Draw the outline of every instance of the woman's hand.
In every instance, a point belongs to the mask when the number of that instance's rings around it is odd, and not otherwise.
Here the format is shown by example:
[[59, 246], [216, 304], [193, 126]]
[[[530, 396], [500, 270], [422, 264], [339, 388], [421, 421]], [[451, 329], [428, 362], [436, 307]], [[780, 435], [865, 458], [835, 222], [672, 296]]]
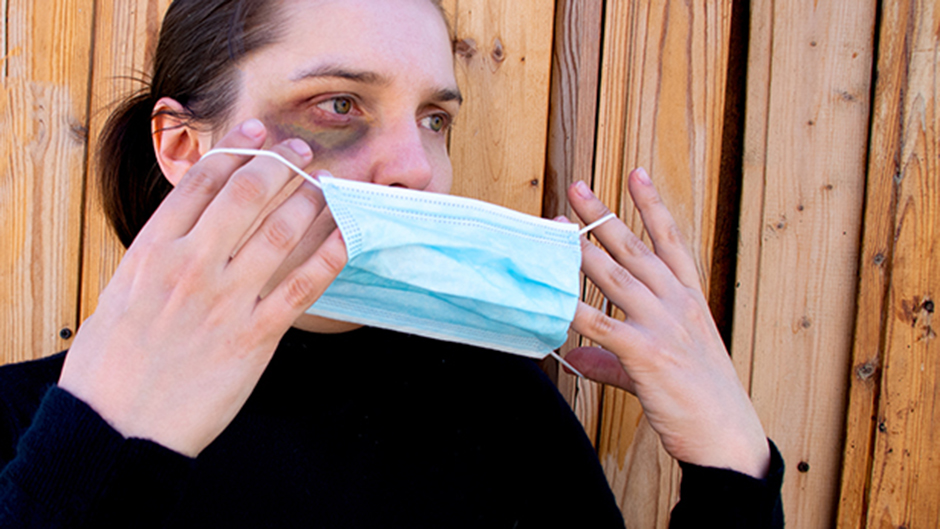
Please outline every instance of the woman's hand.
[[[200, 160], [189, 170], [134, 241], [102, 296], [96, 312], [83, 324], [67, 357], [59, 385], [87, 403], [124, 436], [150, 439], [186, 455], [195, 456], [223, 431], [246, 401], [268, 363], [282, 334], [324, 291], [346, 263], [345, 246], [335, 230], [311, 257], [287, 275], [262, 299], [261, 294], [277, 268], [292, 250], [324, 207], [322, 195], [307, 182], [269, 214], [233, 257], [237, 246], [265, 208], [293, 174], [274, 159], [219, 155]], [[267, 135], [261, 122], [249, 120], [220, 140], [218, 147], [261, 148]], [[303, 168], [313, 157], [307, 144], [293, 139], [271, 148]]]
[[[583, 271], [608, 298], [627, 315], [625, 321], [618, 321], [581, 302], [571, 327], [604, 348], [577, 348], [566, 359], [590, 378], [636, 394], [652, 427], [659, 433], [666, 451], [679, 460], [700, 465], [734, 469], [760, 478], [767, 474], [770, 458], [769, 447], [759, 419], [735, 371], [710, 314], [693, 259], [687, 250], [677, 227], [643, 169], [631, 173], [628, 186], [655, 249], [651, 250], [620, 221], [610, 221], [592, 231], [607, 253], [583, 238]], [[592, 223], [610, 212], [581, 181], [569, 188], [569, 201], [584, 223]]]

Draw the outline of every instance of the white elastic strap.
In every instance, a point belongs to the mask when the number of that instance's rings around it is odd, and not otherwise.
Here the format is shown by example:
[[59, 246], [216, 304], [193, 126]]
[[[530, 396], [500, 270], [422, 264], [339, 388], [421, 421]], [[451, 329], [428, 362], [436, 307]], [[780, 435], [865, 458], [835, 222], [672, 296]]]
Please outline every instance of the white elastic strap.
[[275, 159], [281, 162], [293, 170], [299, 175], [303, 177], [309, 182], [322, 190], [321, 184], [313, 177], [308, 174], [303, 170], [282, 156], [275, 152], [271, 151], [253, 149], [231, 148], [216, 148], [204, 153], [203, 158], [207, 157], [214, 154], [231, 154], [251, 156], [263, 156]]
[[585, 378], [583, 374], [582, 374], [576, 369], [567, 362], [559, 355], [553, 351], [549, 352], [549, 356], [550, 355], [570, 370], [580, 378]]
[[601, 225], [612, 219], [617, 218], [617, 214], [611, 213], [606, 216], [591, 224], [579, 231], [579, 235], [584, 235]]

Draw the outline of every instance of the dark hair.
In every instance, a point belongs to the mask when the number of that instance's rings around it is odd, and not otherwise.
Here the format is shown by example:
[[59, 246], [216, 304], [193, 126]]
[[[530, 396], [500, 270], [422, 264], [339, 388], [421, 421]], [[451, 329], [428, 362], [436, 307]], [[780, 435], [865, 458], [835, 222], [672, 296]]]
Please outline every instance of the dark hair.
[[271, 0], [174, 0], [164, 18], [154, 59], [153, 75], [142, 89], [119, 105], [110, 116], [101, 133], [98, 152], [99, 188], [105, 213], [125, 248], [129, 246], [137, 234], [172, 188], [160, 170], [154, 151], [151, 134], [152, 109], [160, 98], [169, 97], [184, 105], [184, 114], [176, 115], [183, 123], [222, 124], [230, 112], [238, 91], [235, 65], [244, 56], [275, 41], [279, 36], [277, 12], [279, 2]]

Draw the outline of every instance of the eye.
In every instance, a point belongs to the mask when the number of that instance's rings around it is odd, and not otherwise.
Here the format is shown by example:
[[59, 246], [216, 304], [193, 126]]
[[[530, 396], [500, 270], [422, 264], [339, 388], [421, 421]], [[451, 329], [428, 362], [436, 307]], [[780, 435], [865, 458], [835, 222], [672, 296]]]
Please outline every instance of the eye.
[[447, 128], [450, 122], [449, 117], [443, 114], [434, 114], [423, 118], [419, 122], [420, 125], [434, 132], [440, 132]]
[[348, 97], [335, 97], [326, 100], [316, 105], [318, 108], [327, 112], [339, 115], [347, 115], [353, 110], [353, 100]]

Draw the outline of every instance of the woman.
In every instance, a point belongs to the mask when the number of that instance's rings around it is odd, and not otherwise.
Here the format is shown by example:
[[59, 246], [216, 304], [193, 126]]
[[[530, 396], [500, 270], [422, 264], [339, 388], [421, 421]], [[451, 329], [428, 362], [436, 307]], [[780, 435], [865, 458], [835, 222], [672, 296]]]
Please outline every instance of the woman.
[[[305, 182], [285, 199], [278, 195], [293, 175], [273, 159], [226, 155], [201, 157], [213, 147], [270, 149], [309, 171], [326, 170], [342, 178], [447, 193], [452, 177], [444, 136], [462, 101], [454, 76], [448, 32], [438, 4], [430, 0], [176, 0], [165, 17], [150, 91], [129, 101], [113, 114], [102, 141], [102, 183], [108, 215], [129, 250], [91, 317], [83, 325], [67, 355], [3, 369], [0, 400], [7, 424], [0, 453], [0, 526], [152, 526], [479, 527], [619, 526], [623, 523], [592, 449], [562, 398], [529, 361], [514, 356], [316, 318], [304, 313], [341, 271], [346, 251], [317, 190]], [[572, 328], [606, 348], [574, 350], [568, 359], [588, 376], [635, 392], [670, 454], [684, 462], [683, 500], [674, 512], [673, 525], [749, 523], [758, 527], [778, 517], [781, 462], [767, 440], [708, 315], [693, 262], [677, 238], [674, 224], [644, 172], [636, 171], [629, 186], [657, 249], [654, 255], [619, 221], [607, 222], [594, 232], [610, 254], [585, 243], [582, 269], [629, 318], [620, 323], [582, 304]], [[568, 196], [582, 221], [593, 222], [609, 213], [584, 185], [575, 185]]]

